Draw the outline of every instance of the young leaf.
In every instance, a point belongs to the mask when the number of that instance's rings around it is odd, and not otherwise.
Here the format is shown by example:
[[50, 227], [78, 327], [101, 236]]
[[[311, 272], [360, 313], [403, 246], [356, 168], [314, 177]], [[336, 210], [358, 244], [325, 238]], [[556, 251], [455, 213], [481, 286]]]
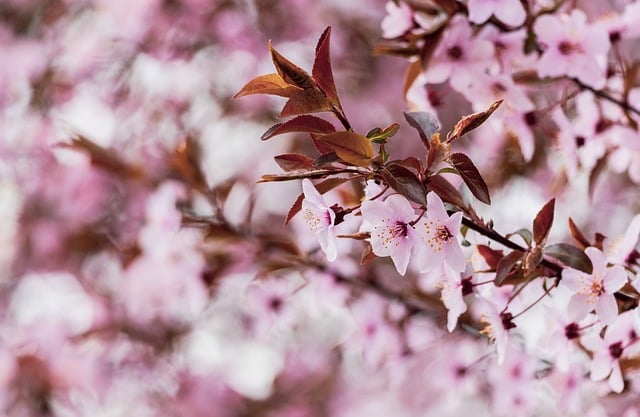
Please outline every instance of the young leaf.
[[275, 156], [274, 158], [276, 162], [283, 170], [288, 172], [292, 171], [301, 170], [316, 170], [313, 164], [314, 160], [304, 155], [292, 153], [293, 154], [283, 154]]
[[316, 46], [315, 57], [312, 70], [312, 75], [318, 86], [326, 96], [336, 107], [341, 108], [333, 76], [330, 60], [330, 41], [331, 27], [327, 27], [320, 37]]
[[266, 132], [262, 135], [261, 140], [266, 140], [278, 135], [291, 132], [304, 132], [324, 134], [334, 132], [336, 131], [335, 127], [329, 122], [316, 116], [304, 114], [296, 117], [288, 121], [274, 125]]
[[464, 117], [456, 124], [452, 132], [449, 133], [447, 137], [447, 142], [450, 142], [477, 128], [488, 119], [491, 114], [496, 110], [503, 101], [504, 100], [498, 100], [490, 105], [488, 109], [482, 112], [475, 113]]
[[329, 152], [320, 156], [313, 161], [313, 166], [317, 168], [325, 168], [326, 166], [336, 162], [340, 162], [340, 159], [336, 153], [332, 151]]
[[285, 97], [291, 97], [295, 92], [300, 91], [300, 88], [291, 85], [285, 82], [280, 75], [274, 73], [270, 74], [259, 76], [251, 80], [237, 93], [233, 97], [233, 99], [249, 95], [258, 94], [262, 94], [275, 95]]
[[452, 165], [458, 172], [472, 193], [477, 199], [486, 204], [491, 204], [489, 192], [488, 188], [478, 170], [467, 155], [460, 153], [454, 153], [450, 155], [450, 161]]
[[414, 127], [418, 132], [422, 142], [426, 149], [429, 149], [429, 140], [433, 134], [439, 130], [440, 128], [439, 124], [435, 116], [427, 112], [404, 112], [405, 118], [410, 126]]
[[359, 166], [367, 166], [374, 155], [373, 147], [368, 138], [364, 136], [351, 131], [342, 131], [316, 137], [317, 139], [327, 145], [344, 161], [351, 164]]
[[544, 255], [555, 259], [559, 261], [563, 264], [586, 273], [591, 274], [593, 270], [593, 266], [590, 260], [584, 252], [577, 247], [573, 245], [565, 243], [559, 243], [544, 247]]
[[401, 165], [393, 163], [391, 163], [383, 167], [381, 173], [388, 185], [393, 189], [408, 199], [417, 203], [424, 205], [426, 205], [426, 195], [425, 188], [413, 172]]
[[505, 256], [497, 263], [496, 270], [496, 277], [494, 280], [495, 285], [499, 287], [499, 286], [504, 285], [512, 273], [513, 270], [516, 265], [523, 257], [524, 253], [517, 251], [513, 251]]
[[503, 251], [501, 250], [496, 250], [489, 247], [485, 245], [480, 244], [476, 246], [480, 255], [484, 258], [487, 264], [491, 269], [496, 270], [498, 263], [504, 256]]
[[554, 216], [555, 198], [553, 198], [548, 202], [546, 203], [536, 216], [533, 222], [533, 235], [535, 243], [538, 245], [544, 244], [544, 240], [545, 241], [553, 224]]
[[310, 89], [306, 90], [299, 90], [293, 94], [286, 103], [280, 114], [280, 117], [285, 117], [309, 113], [313, 113], [329, 111], [332, 109], [332, 105], [320, 90]]
[[570, 217], [568, 221], [569, 223], [569, 227], [570, 233], [574, 241], [579, 249], [583, 250], [590, 246], [592, 246], [588, 239], [584, 235], [579, 229]]
[[307, 72], [290, 61], [274, 49], [270, 41], [269, 42], [269, 47], [274, 65], [278, 73], [286, 83], [303, 89], [311, 89], [315, 86], [313, 80]]

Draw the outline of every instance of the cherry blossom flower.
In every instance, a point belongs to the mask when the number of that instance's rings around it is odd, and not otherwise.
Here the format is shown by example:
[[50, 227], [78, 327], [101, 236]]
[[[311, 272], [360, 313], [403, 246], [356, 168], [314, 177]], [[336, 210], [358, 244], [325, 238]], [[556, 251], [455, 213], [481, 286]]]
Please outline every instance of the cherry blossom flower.
[[585, 84], [598, 89], [605, 86], [606, 58], [610, 45], [608, 34], [603, 28], [587, 24], [585, 13], [579, 10], [573, 10], [570, 15], [555, 15], [545, 14], [537, 18], [534, 26], [534, 30], [539, 42], [544, 46], [545, 50], [538, 64], [538, 74], [542, 77], [555, 77], [564, 75], [576, 78]]
[[495, 344], [498, 361], [498, 365], [503, 363], [507, 352], [509, 330], [516, 327], [512, 320], [512, 314], [506, 311], [499, 312], [495, 305], [487, 299], [478, 296], [473, 306], [475, 310], [480, 316], [480, 320], [485, 326], [480, 333], [486, 335], [491, 343]]
[[591, 379], [595, 381], [603, 380], [608, 377], [608, 382], [611, 389], [615, 392], [620, 393], [624, 387], [624, 383], [620, 366], [620, 359], [625, 353], [627, 348], [638, 341], [639, 330], [638, 323], [637, 312], [633, 311], [627, 311], [619, 316], [615, 322], [608, 326], [603, 340], [598, 334], [593, 333], [582, 339], [583, 345], [595, 353], [591, 365]]
[[374, 201], [364, 201], [361, 208], [363, 219], [371, 225], [371, 235], [370, 242], [374, 254], [381, 257], [390, 256], [396, 268], [401, 275], [405, 275], [414, 246], [420, 246], [422, 242], [416, 227], [413, 223], [417, 217], [414, 209], [408, 201], [402, 196], [396, 194], [388, 197], [384, 202]]
[[639, 255], [635, 248], [640, 237], [640, 213], [632, 219], [623, 236], [621, 236], [610, 244], [608, 245], [607, 252], [607, 260], [612, 264], [616, 264], [623, 265]]
[[460, 272], [464, 270], [466, 261], [459, 242], [456, 236], [460, 228], [462, 219], [462, 213], [458, 212], [449, 217], [442, 201], [436, 193], [430, 192], [427, 196], [427, 209], [425, 217], [417, 224], [420, 235], [426, 245], [423, 244], [420, 256], [420, 262], [419, 267], [422, 273], [441, 269], [445, 262], [456, 272]]
[[614, 295], [627, 281], [627, 275], [624, 269], [620, 266], [607, 267], [605, 256], [601, 251], [593, 247], [589, 247], [585, 251], [593, 266], [593, 272], [589, 274], [569, 267], [563, 270], [561, 283], [574, 292], [569, 302], [569, 314], [572, 319], [579, 320], [583, 318], [594, 308], [598, 316], [603, 324], [610, 324], [614, 322], [618, 314], [617, 304]]
[[513, 26], [520, 26], [524, 21], [526, 17], [526, 13], [523, 6], [519, 1], [505, 0], [469, 0], [468, 4], [469, 16], [469, 20], [474, 23], [479, 24], [483, 23], [489, 19], [493, 13], [499, 20], [508, 25]]
[[402, 2], [398, 3], [391, 1], [389, 1], [386, 5], [387, 14], [382, 21], [381, 25], [383, 33], [382, 37], [389, 39], [400, 37], [413, 28], [414, 24], [413, 19], [413, 11], [407, 4]]
[[473, 37], [471, 28], [466, 20], [460, 15], [456, 15], [452, 19], [425, 72], [425, 80], [429, 83], [442, 83], [449, 79], [452, 87], [461, 92], [474, 82], [474, 77], [479, 73], [485, 72], [493, 62], [494, 49], [491, 43], [483, 39]]
[[441, 299], [448, 311], [447, 320], [447, 328], [450, 333], [455, 329], [459, 317], [467, 310], [467, 306], [464, 300], [464, 296], [472, 293], [472, 276], [462, 278], [461, 273], [454, 271], [446, 262], [444, 265], [444, 273], [441, 280], [437, 285], [441, 290]]
[[318, 237], [321, 248], [330, 262], [334, 261], [337, 257], [336, 236], [334, 229], [336, 214], [333, 209], [329, 207], [322, 196], [308, 179], [303, 179], [302, 184], [304, 199], [302, 203], [302, 211], [305, 222], [311, 231], [315, 233]]

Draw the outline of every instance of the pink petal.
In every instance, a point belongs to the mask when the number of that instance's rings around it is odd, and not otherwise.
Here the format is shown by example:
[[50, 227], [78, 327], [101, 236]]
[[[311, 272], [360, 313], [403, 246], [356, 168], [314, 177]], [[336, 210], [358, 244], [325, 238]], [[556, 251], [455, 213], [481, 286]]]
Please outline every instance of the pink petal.
[[619, 265], [617, 265], [608, 269], [604, 278], [605, 291], [610, 294], [614, 293], [620, 289], [626, 284], [628, 280], [627, 273], [623, 267]]
[[592, 262], [593, 268], [593, 275], [597, 275], [604, 276], [606, 273], [606, 260], [604, 254], [598, 249], [594, 247], [589, 247], [584, 250], [586, 254]]
[[393, 213], [392, 219], [397, 220], [408, 223], [414, 220], [416, 216], [415, 211], [407, 199], [397, 194], [395, 194], [388, 197], [385, 201], [385, 203]]
[[617, 304], [613, 295], [605, 295], [600, 296], [595, 305], [596, 312], [602, 323], [606, 325], [611, 324], [615, 321], [618, 316], [618, 309]]
[[[553, 49], [549, 49], [543, 53], [543, 54], [538, 62], [537, 69], [539, 77], [554, 77], [564, 75], [567, 73], [568, 60]], [[555, 49], [555, 46], [551, 47]]]
[[412, 245], [409, 240], [405, 238], [398, 239], [398, 245], [392, 249], [390, 255], [395, 266], [399, 273], [404, 276], [406, 272], [411, 254]]
[[366, 201], [362, 203], [361, 210], [362, 215], [363, 219], [372, 224], [379, 223], [383, 219], [391, 219], [393, 214], [390, 208], [383, 203], [378, 201]]
[[612, 366], [612, 371], [608, 381], [610, 387], [613, 391], [617, 393], [621, 393], [624, 388], [624, 383], [620, 366], [618, 361], [615, 361]]
[[612, 365], [612, 360], [607, 351], [603, 352], [598, 352], [594, 357], [591, 364], [591, 379], [594, 381], [598, 381], [604, 379], [610, 373]]
[[483, 0], [469, 0], [468, 6], [469, 16], [468, 14], [469, 21], [474, 23], [479, 24], [483, 23], [488, 20], [492, 13], [494, 13], [494, 5], [493, 1]]
[[324, 200], [322, 196], [317, 190], [313, 184], [309, 179], [306, 178], [302, 180], [302, 187], [304, 195], [306, 200], [311, 203], [318, 207], [324, 208], [328, 207]]
[[439, 220], [445, 223], [449, 218], [442, 201], [438, 195], [434, 192], [429, 192], [427, 196], [427, 216], [432, 220]]
[[318, 237], [320, 246], [323, 251], [326, 255], [328, 261], [333, 262], [337, 257], [336, 237], [332, 229], [327, 228], [319, 232]]
[[592, 281], [592, 277], [584, 272], [571, 268], [567, 268], [562, 271], [562, 278], [561, 283], [568, 288], [574, 292], [582, 291], [584, 285], [584, 281], [587, 280]]
[[592, 305], [588, 303], [588, 297], [583, 295], [575, 294], [571, 297], [568, 306], [568, 313], [571, 320], [576, 321], [580, 320], [586, 316], [592, 309]]
[[499, 20], [508, 25], [513, 26], [519, 26], [524, 22], [526, 17], [526, 13], [522, 5], [519, 1], [512, 1], [504, 1], [495, 8], [494, 13]]

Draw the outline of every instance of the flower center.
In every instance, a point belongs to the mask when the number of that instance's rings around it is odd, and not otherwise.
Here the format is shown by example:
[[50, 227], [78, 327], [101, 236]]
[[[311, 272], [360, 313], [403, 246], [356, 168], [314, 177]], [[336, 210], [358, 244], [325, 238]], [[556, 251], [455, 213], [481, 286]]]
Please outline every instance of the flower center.
[[391, 234], [395, 237], [407, 237], [408, 235], [408, 227], [407, 223], [396, 221], [395, 225], [391, 227]]
[[453, 236], [448, 229], [444, 226], [437, 226], [436, 231], [435, 238], [441, 242], [445, 243], [449, 241]]
[[460, 60], [463, 56], [463, 51], [461, 47], [457, 45], [451, 47], [447, 50], [447, 54], [450, 59], [454, 61], [456, 61]]
[[565, 40], [561, 42], [558, 46], [558, 49], [562, 55], [569, 55], [575, 52], [579, 52], [580, 48], [579, 45], [573, 43]]
[[579, 337], [579, 327], [577, 323], [569, 323], [565, 328], [565, 335], [569, 340], [574, 339]]
[[595, 280], [591, 283], [590, 294], [594, 296], [598, 296], [598, 297], [604, 294], [605, 290], [604, 291], [604, 286], [601, 280]]
[[612, 357], [616, 359], [620, 358], [623, 352], [623, 347], [621, 342], [617, 342], [609, 346], [609, 352]]

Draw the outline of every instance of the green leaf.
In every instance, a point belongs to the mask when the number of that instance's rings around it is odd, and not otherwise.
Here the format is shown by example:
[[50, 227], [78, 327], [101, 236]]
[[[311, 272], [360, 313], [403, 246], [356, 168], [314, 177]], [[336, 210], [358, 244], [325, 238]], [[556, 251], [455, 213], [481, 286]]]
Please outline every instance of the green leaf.
[[368, 166], [370, 161], [374, 155], [373, 147], [368, 138], [364, 136], [351, 131], [342, 131], [320, 136], [316, 138], [329, 147], [345, 162], [359, 166]]
[[467, 155], [460, 153], [454, 153], [450, 155], [451, 164], [458, 172], [467, 186], [468, 186], [471, 192], [477, 199], [486, 204], [491, 204], [489, 192], [488, 188], [478, 170]]
[[545, 256], [553, 258], [559, 261], [566, 266], [591, 274], [593, 270], [593, 266], [590, 260], [584, 252], [577, 247], [573, 245], [565, 243], [560, 243], [556, 244], [550, 245], [544, 248], [543, 252]]

